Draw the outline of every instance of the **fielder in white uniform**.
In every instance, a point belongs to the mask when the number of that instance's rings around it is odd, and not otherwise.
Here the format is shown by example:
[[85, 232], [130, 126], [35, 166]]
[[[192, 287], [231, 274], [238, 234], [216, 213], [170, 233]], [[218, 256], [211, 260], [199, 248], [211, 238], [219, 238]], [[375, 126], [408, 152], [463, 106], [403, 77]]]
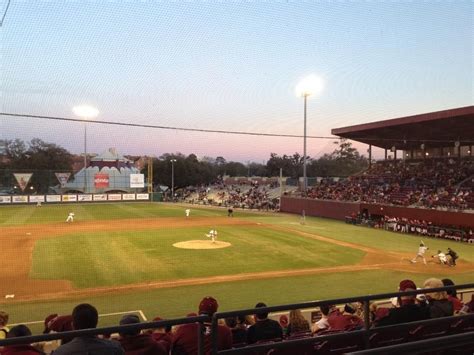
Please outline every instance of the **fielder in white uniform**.
[[76, 215], [72, 212], [71, 211], [68, 215], [68, 216], [66, 220], [67, 223], [75, 221], [74, 220], [74, 216]]
[[186, 209], [185, 212], [186, 217], [189, 217], [190, 213], [190, 209]]
[[211, 239], [214, 244], [217, 238], [217, 230], [212, 230], [214, 229], [210, 230], [208, 234], [206, 234], [206, 237], [211, 238]]
[[412, 263], [416, 263], [418, 258], [420, 258], [422, 259], [424, 264], [427, 265], [426, 260], [424, 255], [429, 248], [425, 246], [425, 245], [422, 241], [419, 246], [418, 252], [414, 259], [411, 260]]

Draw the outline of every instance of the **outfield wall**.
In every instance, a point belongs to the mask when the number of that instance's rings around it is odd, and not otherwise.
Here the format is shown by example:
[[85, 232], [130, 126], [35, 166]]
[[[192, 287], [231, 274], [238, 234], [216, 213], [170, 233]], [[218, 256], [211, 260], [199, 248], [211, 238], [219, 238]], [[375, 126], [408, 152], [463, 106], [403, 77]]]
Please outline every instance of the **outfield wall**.
[[146, 201], [150, 200], [150, 194], [146, 193], [112, 193], [110, 194], [67, 194], [59, 195], [61, 194], [47, 195], [4, 195], [0, 196], [0, 205], [32, 204], [45, 203], [45, 204], [54, 203], [84, 203], [91, 202], [124, 201], [128, 202], [135, 201]]
[[462, 226], [474, 228], [474, 213], [458, 212], [405, 207], [388, 205], [346, 202], [290, 197], [282, 196], [280, 211], [285, 212], [299, 214], [304, 210], [306, 215], [344, 220], [346, 216], [349, 216], [354, 213], [356, 214], [366, 209], [372, 215], [387, 215], [391, 217], [405, 218], [430, 221], [435, 224]]

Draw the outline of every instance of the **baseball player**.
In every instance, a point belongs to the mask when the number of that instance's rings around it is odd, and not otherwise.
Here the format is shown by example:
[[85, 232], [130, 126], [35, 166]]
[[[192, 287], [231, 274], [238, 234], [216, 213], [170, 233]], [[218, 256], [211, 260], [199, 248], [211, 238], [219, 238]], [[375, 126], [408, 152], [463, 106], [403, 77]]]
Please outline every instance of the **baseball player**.
[[211, 238], [212, 242], [212, 243], [216, 243], [215, 242], [217, 238], [217, 230], [211, 229], [207, 235], [206, 233], [206, 237]]
[[186, 209], [185, 212], [186, 217], [189, 217], [190, 215], [190, 209]]
[[445, 253], [444, 253], [440, 250], [438, 250], [437, 254], [433, 255], [432, 258], [438, 258], [440, 263], [446, 265], [447, 263], [447, 257]]
[[76, 215], [72, 212], [71, 211], [68, 215], [68, 216], [66, 220], [67, 223], [75, 221], [74, 220], [74, 216]]
[[418, 251], [418, 252], [414, 259], [411, 260], [412, 263], [416, 263], [418, 258], [421, 258], [426, 266], [427, 263], [426, 262], [425, 256], [424, 256], [426, 252], [429, 248], [425, 246], [424, 242], [422, 240], [419, 246]]

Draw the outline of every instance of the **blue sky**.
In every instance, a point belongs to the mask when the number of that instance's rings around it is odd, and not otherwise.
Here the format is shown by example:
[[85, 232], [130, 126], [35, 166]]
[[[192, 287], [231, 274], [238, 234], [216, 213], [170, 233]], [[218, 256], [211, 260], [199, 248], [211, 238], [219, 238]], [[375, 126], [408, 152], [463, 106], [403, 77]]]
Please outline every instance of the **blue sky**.
[[[153, 124], [167, 126], [297, 134], [303, 134], [302, 99], [295, 96], [294, 87], [301, 78], [312, 73], [320, 75], [326, 83], [324, 91], [308, 103], [308, 135], [329, 135], [332, 128], [473, 104], [473, 1], [132, 1], [74, 1], [12, 0], [4, 24], [0, 29], [0, 83], [2, 112], [73, 117], [72, 106], [87, 103], [100, 109], [99, 120]], [[88, 130], [89, 151], [99, 152], [113, 146], [123, 153], [160, 155], [166, 152], [195, 153], [199, 156], [223, 156], [231, 160], [263, 162], [273, 152], [283, 154], [302, 153], [302, 139], [266, 138], [107, 127], [91, 124]], [[82, 124], [34, 120], [23, 120], [0, 117], [1, 137], [7, 139], [37, 137], [60, 144], [76, 154], [83, 150]], [[308, 140], [308, 155], [316, 156], [334, 149], [330, 140]], [[0, 9], [4, 9], [7, 1], [0, 0]]]

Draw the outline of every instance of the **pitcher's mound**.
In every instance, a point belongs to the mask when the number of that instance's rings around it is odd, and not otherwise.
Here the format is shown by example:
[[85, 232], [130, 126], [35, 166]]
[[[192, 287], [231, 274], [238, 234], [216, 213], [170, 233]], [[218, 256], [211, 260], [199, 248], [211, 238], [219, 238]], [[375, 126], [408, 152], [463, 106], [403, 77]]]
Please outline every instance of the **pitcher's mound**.
[[227, 242], [217, 241], [213, 242], [209, 240], [191, 240], [189, 241], [174, 243], [173, 246], [178, 248], [189, 249], [214, 249], [225, 248], [231, 246], [231, 244]]

